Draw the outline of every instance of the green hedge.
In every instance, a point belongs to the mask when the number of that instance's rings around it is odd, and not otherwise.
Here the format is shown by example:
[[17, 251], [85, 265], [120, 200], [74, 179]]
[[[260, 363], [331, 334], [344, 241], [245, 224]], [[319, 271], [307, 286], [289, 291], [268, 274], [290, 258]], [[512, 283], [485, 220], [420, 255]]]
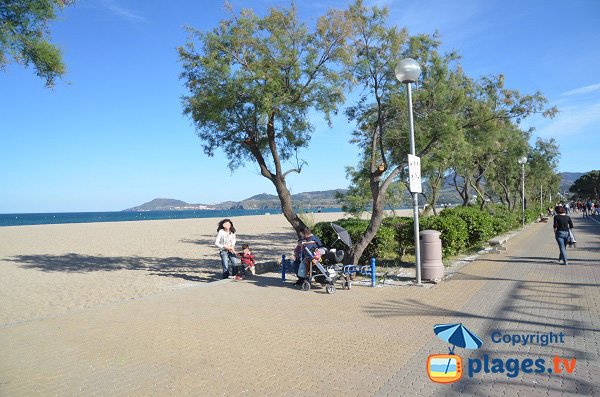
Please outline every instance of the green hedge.
[[495, 236], [494, 220], [491, 214], [487, 212], [481, 211], [473, 207], [457, 207], [442, 211], [440, 215], [441, 218], [460, 218], [466, 223], [468, 235], [467, 242], [467, 246], [474, 246], [486, 241]]
[[469, 241], [470, 237], [468, 224], [464, 220], [457, 216], [434, 217], [432, 216], [423, 219], [420, 223], [420, 230], [436, 230], [441, 232], [440, 237], [442, 244], [442, 251], [443, 257], [454, 255], [462, 251], [469, 246]]
[[[361, 263], [367, 263], [371, 257], [386, 259], [392, 259], [396, 256], [397, 248], [397, 244], [395, 238], [395, 230], [388, 225], [383, 224], [379, 229], [375, 237], [366, 248], [360, 260]], [[329, 247], [335, 243], [335, 248], [342, 249], [348, 248], [340, 241], [335, 242], [338, 238], [332, 227], [330, 222], [319, 222], [313, 227], [312, 232], [320, 238], [325, 246]], [[334, 222], [348, 231], [353, 242], [357, 241], [368, 227], [369, 221], [355, 218], [348, 218], [339, 220]]]
[[[420, 218], [420, 230], [437, 230], [441, 232], [443, 257], [455, 255], [469, 248], [478, 246], [493, 237], [507, 232], [521, 226], [522, 218], [522, 211], [510, 211], [499, 205], [490, 205], [483, 212], [474, 207], [459, 207], [447, 209], [441, 212], [440, 216], [432, 216]], [[412, 218], [406, 218], [390, 217], [383, 220], [382, 224], [375, 237], [367, 247], [360, 259], [360, 263], [367, 263], [371, 257], [394, 260], [400, 258], [405, 250], [414, 247], [414, 222]], [[369, 221], [355, 218], [340, 219], [334, 222], [347, 230], [355, 243], [368, 227]], [[325, 246], [330, 247], [337, 240], [337, 236], [331, 226], [330, 222], [319, 222], [313, 228], [313, 233], [320, 237]], [[539, 216], [539, 211], [535, 209], [528, 209], [525, 213], [526, 223], [534, 222]], [[338, 241], [335, 245], [336, 248], [344, 248], [344, 244]]]

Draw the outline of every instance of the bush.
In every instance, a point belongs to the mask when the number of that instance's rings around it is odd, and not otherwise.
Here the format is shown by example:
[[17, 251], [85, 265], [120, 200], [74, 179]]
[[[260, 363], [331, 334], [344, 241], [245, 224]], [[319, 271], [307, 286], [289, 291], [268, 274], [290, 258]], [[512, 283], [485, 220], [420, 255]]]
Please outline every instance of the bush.
[[[373, 240], [368, 244], [359, 261], [367, 264], [372, 256], [379, 259], [388, 259], [395, 258], [397, 252], [394, 229], [388, 224], [382, 224]], [[325, 246], [346, 250], [348, 248], [341, 242], [335, 242], [338, 238], [332, 227], [330, 222], [318, 222], [311, 231], [320, 238]], [[347, 218], [338, 220], [334, 222], [347, 230], [353, 242], [356, 242], [363, 234], [369, 225], [369, 221], [355, 218]]]
[[395, 218], [394, 222], [388, 221], [392, 226], [394, 231], [398, 257], [401, 258], [403, 257], [407, 249], [414, 246], [414, 218]]
[[539, 218], [540, 214], [540, 212], [539, 208], [530, 208], [525, 210], [525, 222], [528, 223], [536, 222]]
[[467, 223], [458, 216], [446, 215], [448, 216], [429, 217], [422, 219], [420, 230], [436, 230], [441, 232], [440, 238], [442, 242], [442, 251], [443, 257], [454, 255], [460, 252], [469, 246], [469, 233]]
[[[520, 210], [510, 211], [505, 207], [500, 205], [489, 205], [484, 212], [472, 207], [460, 207], [445, 209], [440, 216], [425, 217], [420, 219], [420, 230], [433, 229], [441, 232], [442, 249], [443, 257], [455, 255], [468, 248], [479, 245], [493, 237], [507, 232], [521, 226], [522, 215]], [[367, 247], [360, 259], [360, 263], [367, 263], [372, 256], [378, 259], [393, 259], [402, 258], [407, 249], [414, 247], [414, 218], [405, 218], [391, 217], [384, 219], [376, 235]], [[319, 222], [312, 229], [313, 233], [320, 237], [325, 246], [339, 248], [347, 248], [340, 242], [335, 243], [338, 237], [329, 222]], [[334, 222], [348, 231], [353, 242], [357, 241], [368, 227], [369, 221], [356, 218], [339, 219]], [[535, 221], [539, 215], [537, 209], [528, 209], [525, 214], [526, 222]]]
[[440, 217], [457, 217], [466, 222], [468, 233], [468, 246], [475, 246], [484, 242], [495, 236], [494, 220], [490, 214], [473, 207], [458, 207], [442, 211]]
[[490, 205], [486, 207], [486, 211], [492, 216], [493, 223], [494, 235], [499, 235], [505, 233], [518, 227], [521, 225], [521, 215], [515, 211], [509, 211], [505, 206], [501, 205]]

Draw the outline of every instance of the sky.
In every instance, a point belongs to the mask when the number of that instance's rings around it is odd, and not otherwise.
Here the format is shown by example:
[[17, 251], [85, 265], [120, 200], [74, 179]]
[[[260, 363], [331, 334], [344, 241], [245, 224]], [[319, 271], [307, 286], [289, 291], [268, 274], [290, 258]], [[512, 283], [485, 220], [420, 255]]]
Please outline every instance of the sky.
[[[186, 43], [185, 25], [204, 31], [213, 29], [221, 19], [229, 17], [222, 1], [80, 0], [63, 10], [50, 26], [52, 41], [61, 48], [68, 73], [50, 90], [32, 69], [10, 63], [0, 74], [0, 213], [118, 211], [158, 198], [171, 198], [193, 203], [214, 203], [229, 200], [241, 200], [260, 193], [276, 194], [274, 188], [251, 162], [231, 173], [223, 152], [207, 158], [190, 119], [182, 114], [181, 97], [185, 94], [176, 48]], [[506, 86], [527, 94], [540, 90], [561, 112], [552, 120], [534, 116], [523, 123], [523, 127], [535, 127], [534, 137], [556, 138], [561, 152], [559, 171], [584, 172], [600, 168], [600, 1], [528, 0], [414, 0], [386, 1], [365, 1], [367, 5], [387, 6], [390, 10], [390, 24], [408, 28], [411, 34], [440, 32], [444, 50], [456, 50], [462, 57], [461, 64], [470, 77], [504, 74]], [[312, 120], [315, 128], [310, 147], [300, 154], [308, 163], [301, 174], [289, 174], [287, 181], [292, 193], [348, 187], [345, 167], [355, 165], [360, 150], [348, 142], [353, 126], [341, 115], [333, 119], [332, 129], [316, 114]], [[300, 17], [310, 24], [329, 7], [345, 8], [349, 1], [296, 1]], [[261, 16], [272, 6], [289, 5], [289, 1], [234, 1], [230, 2], [235, 10], [252, 7]]]

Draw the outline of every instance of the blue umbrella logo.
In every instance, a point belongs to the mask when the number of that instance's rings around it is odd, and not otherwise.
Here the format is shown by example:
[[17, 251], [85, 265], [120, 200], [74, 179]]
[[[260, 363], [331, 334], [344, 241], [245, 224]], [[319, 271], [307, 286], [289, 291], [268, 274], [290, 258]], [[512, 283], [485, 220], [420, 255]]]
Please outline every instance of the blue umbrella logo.
[[453, 345], [451, 349], [449, 346], [449, 353], [454, 355], [454, 350], [456, 346], [468, 349], [477, 349], [482, 345], [482, 341], [479, 337], [469, 330], [464, 325], [460, 324], [439, 324], [434, 326], [434, 333], [441, 339]]
[[[449, 346], [449, 354], [454, 356], [454, 350], [456, 346], [469, 349], [478, 349], [482, 344], [482, 340], [460, 323], [458, 324], [439, 324], [434, 326], [434, 333], [441, 339], [453, 345], [451, 349]], [[453, 359], [449, 358], [444, 373], [447, 374], [452, 360]]]

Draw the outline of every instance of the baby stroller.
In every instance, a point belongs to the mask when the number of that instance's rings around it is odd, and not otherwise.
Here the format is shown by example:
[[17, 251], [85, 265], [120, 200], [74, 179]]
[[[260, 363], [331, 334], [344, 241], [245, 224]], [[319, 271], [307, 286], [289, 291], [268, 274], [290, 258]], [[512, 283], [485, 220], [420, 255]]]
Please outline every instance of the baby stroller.
[[301, 287], [302, 291], [308, 291], [311, 287], [311, 282], [315, 282], [325, 286], [327, 293], [331, 294], [335, 293], [335, 283], [337, 280], [337, 272], [329, 265], [326, 269], [322, 263], [323, 257], [328, 251], [324, 248], [317, 248], [312, 251], [306, 246], [303, 251], [303, 257], [299, 268], [298, 275], [299, 279], [302, 280]]
[[[343, 250], [338, 250], [334, 248], [329, 249], [325, 248], [316, 248], [311, 251], [307, 246], [302, 252], [301, 265], [299, 269], [298, 276], [302, 281], [301, 288], [304, 292], [310, 290], [312, 281], [325, 286], [327, 293], [331, 294], [335, 293], [336, 289], [335, 284], [340, 278], [345, 277], [342, 283], [342, 287], [350, 289], [349, 273], [345, 272], [347, 266], [341, 266], [345, 254]], [[339, 238], [331, 245], [334, 245], [337, 241], [341, 241], [349, 247], [351, 244], [351, 240], [347, 231], [340, 226], [332, 223], [332, 227]]]

